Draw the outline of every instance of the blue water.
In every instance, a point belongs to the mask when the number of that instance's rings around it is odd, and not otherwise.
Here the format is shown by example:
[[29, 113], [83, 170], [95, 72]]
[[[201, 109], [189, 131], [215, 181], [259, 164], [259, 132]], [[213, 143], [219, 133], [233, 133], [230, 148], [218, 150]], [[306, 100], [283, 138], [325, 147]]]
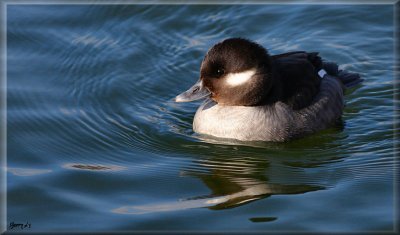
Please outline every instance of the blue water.
[[[393, 231], [396, 220], [395, 207], [395, 145], [394, 133], [399, 131], [395, 125], [394, 95], [400, 93], [394, 87], [394, 30], [392, 5], [112, 5], [29, 5], [7, 4], [7, 13], [7, 223], [9, 231], [21, 231], [19, 227], [9, 227], [10, 223], [30, 224], [23, 231], [245, 231], [362, 232]], [[171, 99], [198, 80], [201, 59], [214, 43], [229, 37], [246, 37], [263, 45], [273, 54], [296, 50], [318, 51], [324, 59], [338, 62], [341, 68], [358, 73], [366, 80], [360, 87], [346, 92], [347, 105], [343, 115], [343, 126], [332, 128], [302, 139], [283, 143], [241, 143], [213, 139], [195, 134], [192, 130], [192, 119], [200, 102], [177, 104]]]

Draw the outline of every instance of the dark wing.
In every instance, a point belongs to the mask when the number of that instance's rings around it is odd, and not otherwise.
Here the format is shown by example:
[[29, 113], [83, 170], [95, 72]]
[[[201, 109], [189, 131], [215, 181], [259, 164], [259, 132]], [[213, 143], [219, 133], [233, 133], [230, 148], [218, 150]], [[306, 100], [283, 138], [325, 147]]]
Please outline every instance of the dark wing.
[[300, 109], [306, 107], [311, 104], [319, 90], [320, 82], [320, 77], [318, 76], [318, 72], [322, 67], [322, 61], [317, 52], [309, 53], [302, 51], [295, 52], [291, 52], [272, 56], [275, 70], [274, 72], [279, 81], [281, 89], [281, 101], [282, 101], [290, 106], [294, 109]]

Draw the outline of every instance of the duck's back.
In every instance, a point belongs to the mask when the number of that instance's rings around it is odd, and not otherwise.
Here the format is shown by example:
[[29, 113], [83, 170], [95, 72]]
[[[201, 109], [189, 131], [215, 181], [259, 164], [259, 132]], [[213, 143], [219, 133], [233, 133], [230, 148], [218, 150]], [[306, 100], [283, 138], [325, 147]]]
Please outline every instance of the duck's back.
[[311, 104], [318, 93], [321, 80], [317, 72], [323, 67], [323, 63], [321, 58], [316, 51], [310, 53], [302, 51], [298, 51], [296, 52], [291, 52], [272, 56], [274, 71], [274, 75], [279, 81], [279, 86], [281, 90], [280, 95], [280, 100], [295, 110], [301, 109]]
[[277, 102], [273, 105], [261, 106], [227, 106], [219, 105], [210, 100], [208, 100], [202, 105], [198, 109], [195, 116], [193, 126], [195, 132], [214, 136], [222, 138], [231, 138], [246, 141], [284, 141], [321, 130], [332, 124], [341, 117], [342, 111], [344, 105], [343, 96], [343, 91], [341, 82], [332, 76], [326, 75], [321, 82], [319, 91], [309, 106], [302, 109], [296, 110], [282, 102]]

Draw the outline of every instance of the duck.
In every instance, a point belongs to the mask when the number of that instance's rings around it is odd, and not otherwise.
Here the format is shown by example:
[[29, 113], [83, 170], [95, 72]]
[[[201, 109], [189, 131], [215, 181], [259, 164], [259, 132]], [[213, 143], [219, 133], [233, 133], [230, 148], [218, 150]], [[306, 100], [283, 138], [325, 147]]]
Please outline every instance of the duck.
[[345, 90], [356, 86], [363, 81], [359, 74], [340, 69], [337, 63], [325, 61], [320, 57], [318, 52], [294, 51], [281, 54], [270, 55], [266, 48], [255, 42], [245, 38], [229, 38], [217, 43], [208, 50], [201, 63], [199, 80], [186, 91], [175, 97], [175, 102], [188, 102], [201, 99], [205, 100], [197, 110], [193, 120], [193, 129], [195, 133], [226, 139], [233, 139], [241, 141], [260, 141], [283, 142], [303, 137], [331, 127], [341, 119], [345, 105], [344, 96]]

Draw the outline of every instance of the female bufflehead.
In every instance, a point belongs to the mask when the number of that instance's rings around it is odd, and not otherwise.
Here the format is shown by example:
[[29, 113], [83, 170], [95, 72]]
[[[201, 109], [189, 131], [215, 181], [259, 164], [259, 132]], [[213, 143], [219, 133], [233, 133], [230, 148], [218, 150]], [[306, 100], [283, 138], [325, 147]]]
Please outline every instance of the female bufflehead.
[[284, 141], [306, 135], [327, 128], [341, 118], [344, 102], [343, 97], [344, 89], [359, 84], [362, 80], [358, 74], [338, 70], [337, 64], [322, 61], [316, 52], [309, 53], [302, 51], [291, 52], [272, 56], [268, 54], [267, 50], [257, 43], [241, 38], [230, 38], [216, 44], [207, 53], [202, 62], [200, 70], [200, 78], [197, 83], [188, 90], [175, 98], [175, 102], [186, 102], [204, 98], [208, 98], [198, 109], [194, 118], [193, 127], [195, 132], [223, 138], [231, 138], [246, 141]]

